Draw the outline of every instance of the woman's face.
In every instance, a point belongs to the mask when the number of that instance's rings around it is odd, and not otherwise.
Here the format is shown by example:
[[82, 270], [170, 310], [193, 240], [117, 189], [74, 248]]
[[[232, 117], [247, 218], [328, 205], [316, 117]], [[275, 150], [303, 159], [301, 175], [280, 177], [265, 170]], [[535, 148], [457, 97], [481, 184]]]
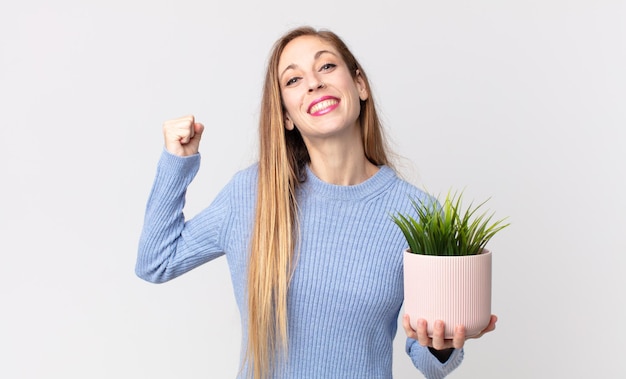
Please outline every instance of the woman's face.
[[296, 126], [307, 144], [315, 139], [326, 138], [343, 135], [359, 127], [357, 123], [360, 111], [360, 100], [367, 100], [368, 94], [363, 79], [360, 74], [354, 77], [334, 46], [315, 36], [301, 36], [288, 43], [280, 56], [278, 67], [278, 74], [286, 121], [286, 128], [290, 130]]

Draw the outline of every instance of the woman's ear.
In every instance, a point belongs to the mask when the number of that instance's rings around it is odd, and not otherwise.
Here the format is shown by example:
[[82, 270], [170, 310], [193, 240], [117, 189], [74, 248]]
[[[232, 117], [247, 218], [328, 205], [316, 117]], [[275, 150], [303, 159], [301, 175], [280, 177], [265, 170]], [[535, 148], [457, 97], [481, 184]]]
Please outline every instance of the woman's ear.
[[356, 72], [355, 81], [358, 91], [360, 100], [364, 101], [368, 99], [369, 95], [369, 93], [364, 79], [359, 70], [357, 68]]
[[290, 131], [294, 129], [295, 126], [289, 115], [286, 112], [284, 115], [284, 120], [285, 128]]

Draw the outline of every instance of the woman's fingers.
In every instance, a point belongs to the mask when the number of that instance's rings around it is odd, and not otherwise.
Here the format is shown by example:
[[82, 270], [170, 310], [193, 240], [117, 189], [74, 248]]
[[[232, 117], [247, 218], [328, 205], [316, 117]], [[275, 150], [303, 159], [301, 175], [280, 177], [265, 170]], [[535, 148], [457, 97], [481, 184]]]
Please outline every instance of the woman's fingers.
[[452, 343], [455, 349], [462, 349], [466, 340], [466, 328], [462, 325], [456, 325], [454, 335]]
[[411, 327], [409, 315], [405, 314], [402, 321], [403, 326], [408, 337], [415, 339], [423, 346], [428, 347], [432, 347], [433, 349], [440, 350], [452, 348], [459, 349], [463, 348], [464, 344], [467, 339], [479, 338], [486, 333], [493, 331], [496, 327], [497, 317], [492, 314], [489, 325], [478, 335], [471, 337], [466, 337], [466, 328], [462, 325], [457, 325], [454, 330], [454, 334], [452, 339], [445, 339], [445, 325], [443, 321], [437, 320], [434, 322], [432, 336], [428, 336], [428, 325], [426, 320], [418, 318], [416, 330]]
[[483, 330], [477, 335], [472, 337], [468, 337], [468, 339], [474, 339], [482, 337], [483, 335], [492, 331], [495, 330], [497, 321], [498, 319], [496, 315], [491, 315], [490, 321], [487, 327]]
[[404, 329], [407, 336], [408, 337], [417, 340], [418, 338], [416, 331], [414, 330], [410, 324], [410, 319], [408, 313], [403, 316], [402, 324]]
[[200, 137], [204, 129], [203, 125], [195, 122], [194, 115], [190, 115], [179, 118], [166, 121], [163, 125], [163, 130], [166, 150], [175, 155], [184, 156], [192, 155], [198, 152]]
[[432, 340], [428, 335], [427, 324], [426, 320], [422, 319], [417, 320], [417, 330], [416, 330], [418, 338], [417, 339], [421, 346], [432, 346]]
[[445, 337], [445, 327], [444, 323], [440, 320], [436, 320], [433, 327], [432, 347], [437, 350], [442, 350], [449, 347], [446, 342]]

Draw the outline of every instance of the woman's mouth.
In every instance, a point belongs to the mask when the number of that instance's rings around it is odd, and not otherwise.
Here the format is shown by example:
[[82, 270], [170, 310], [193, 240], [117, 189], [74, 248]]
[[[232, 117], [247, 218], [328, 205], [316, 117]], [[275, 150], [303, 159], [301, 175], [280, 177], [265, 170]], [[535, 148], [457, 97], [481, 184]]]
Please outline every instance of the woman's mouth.
[[308, 114], [315, 116], [319, 116], [327, 113], [331, 111], [337, 107], [339, 103], [339, 99], [332, 97], [323, 97], [313, 102], [309, 107]]

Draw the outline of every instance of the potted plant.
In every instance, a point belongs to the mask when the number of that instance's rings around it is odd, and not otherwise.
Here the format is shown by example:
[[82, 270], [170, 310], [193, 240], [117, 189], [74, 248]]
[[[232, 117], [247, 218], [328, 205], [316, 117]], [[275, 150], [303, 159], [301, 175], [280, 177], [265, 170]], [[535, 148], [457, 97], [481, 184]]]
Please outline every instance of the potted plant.
[[478, 335], [488, 325], [491, 315], [491, 272], [492, 254], [485, 246], [495, 234], [509, 225], [504, 219], [492, 221], [493, 213], [479, 212], [487, 201], [462, 209], [462, 193], [448, 193], [442, 203], [434, 198], [429, 203], [410, 199], [415, 215], [396, 213], [391, 216], [393, 221], [399, 226], [409, 246], [404, 252], [404, 280], [405, 312], [409, 314], [412, 325], [415, 329], [419, 318], [427, 319], [428, 333], [432, 336], [434, 320], [443, 320], [445, 325], [445, 338], [452, 338], [455, 326], [461, 324], [466, 327], [466, 337]]

